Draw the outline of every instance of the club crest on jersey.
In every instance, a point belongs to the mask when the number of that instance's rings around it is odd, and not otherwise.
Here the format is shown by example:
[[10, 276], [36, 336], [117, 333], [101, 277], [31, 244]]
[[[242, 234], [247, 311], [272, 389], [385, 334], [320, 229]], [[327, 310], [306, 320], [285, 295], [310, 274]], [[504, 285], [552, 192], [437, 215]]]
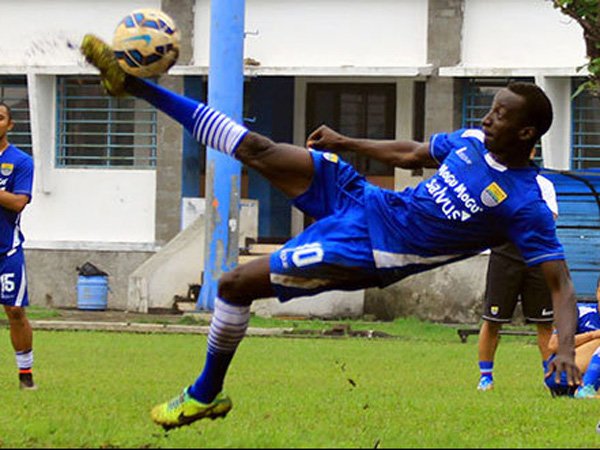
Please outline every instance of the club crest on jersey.
[[497, 183], [493, 182], [481, 193], [481, 200], [483, 204], [489, 207], [494, 207], [499, 205], [503, 201], [507, 198], [507, 195]]
[[339, 159], [339, 157], [337, 154], [326, 152], [324, 152], [323, 155], [324, 158], [329, 161], [333, 163], [338, 163]]
[[0, 166], [0, 173], [4, 176], [8, 176], [12, 173], [14, 168], [14, 164], [10, 163], [2, 163]]

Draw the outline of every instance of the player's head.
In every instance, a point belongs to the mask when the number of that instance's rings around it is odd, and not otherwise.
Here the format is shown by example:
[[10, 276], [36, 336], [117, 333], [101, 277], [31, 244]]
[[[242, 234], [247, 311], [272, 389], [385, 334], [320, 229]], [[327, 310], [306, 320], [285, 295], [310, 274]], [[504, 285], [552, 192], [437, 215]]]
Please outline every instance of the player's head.
[[8, 105], [2, 101], [0, 101], [0, 140], [5, 139], [6, 133], [12, 129], [14, 125], [11, 108]]
[[485, 136], [486, 147], [494, 154], [512, 154], [516, 153], [524, 159], [528, 159], [531, 149], [548, 130], [552, 122], [553, 115], [552, 106], [546, 94], [534, 83], [514, 82], [497, 92], [490, 110], [482, 120], [482, 125]]

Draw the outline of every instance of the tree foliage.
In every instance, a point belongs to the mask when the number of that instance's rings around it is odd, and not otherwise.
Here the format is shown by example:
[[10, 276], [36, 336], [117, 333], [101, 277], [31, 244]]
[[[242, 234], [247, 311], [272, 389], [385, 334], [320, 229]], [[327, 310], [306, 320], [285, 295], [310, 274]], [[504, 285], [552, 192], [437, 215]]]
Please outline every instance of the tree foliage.
[[558, 9], [564, 14], [570, 17], [580, 24], [583, 29], [583, 33], [586, 47], [586, 51], [589, 61], [587, 65], [589, 75], [587, 81], [580, 86], [580, 90], [587, 89], [596, 96], [600, 96], [600, 0], [552, 0], [554, 7]]

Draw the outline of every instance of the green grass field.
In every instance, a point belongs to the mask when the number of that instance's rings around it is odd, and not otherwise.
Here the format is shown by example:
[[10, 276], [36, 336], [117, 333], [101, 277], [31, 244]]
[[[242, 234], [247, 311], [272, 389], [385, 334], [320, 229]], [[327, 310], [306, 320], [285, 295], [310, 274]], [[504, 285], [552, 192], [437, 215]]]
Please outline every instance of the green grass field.
[[[199, 423], [166, 433], [149, 420], [150, 407], [178, 393], [183, 386], [194, 380], [202, 367], [206, 345], [205, 335], [127, 334], [104, 332], [35, 332], [35, 374], [40, 390], [26, 393], [17, 389], [16, 370], [7, 328], [0, 328], [0, 388], [2, 403], [0, 418], [0, 447], [34, 447], [155, 448], [160, 447], [215, 448], [305, 447], [388, 448], [397, 447], [480, 448], [487, 447], [588, 448], [600, 446], [600, 435], [594, 430], [600, 417], [597, 400], [551, 399], [541, 381], [541, 365], [534, 337], [504, 336], [498, 351], [495, 374], [497, 390], [481, 394], [475, 390], [478, 377], [476, 336], [461, 344], [454, 328], [410, 320], [401, 320], [387, 324], [356, 324], [387, 331], [399, 337], [392, 339], [338, 338], [248, 338], [241, 344], [225, 386], [235, 404], [227, 419]], [[301, 327], [320, 327], [323, 323], [302, 321]], [[252, 319], [255, 326], [262, 320]]]

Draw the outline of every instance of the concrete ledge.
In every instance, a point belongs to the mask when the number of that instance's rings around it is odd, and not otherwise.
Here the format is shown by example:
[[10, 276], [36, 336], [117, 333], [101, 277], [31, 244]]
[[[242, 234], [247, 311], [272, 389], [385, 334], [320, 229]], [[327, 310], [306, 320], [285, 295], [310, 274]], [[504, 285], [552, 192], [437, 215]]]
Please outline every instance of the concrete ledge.
[[[164, 324], [147, 324], [123, 322], [100, 322], [78, 321], [36, 320], [31, 320], [30, 322], [33, 329], [38, 330], [71, 331], [105, 331], [139, 333], [168, 333], [189, 334], [208, 334], [209, 326], [182, 325]], [[269, 336], [289, 334], [294, 330], [291, 328], [257, 328], [249, 327], [246, 336]]]
[[277, 298], [262, 299], [252, 302], [251, 311], [259, 317], [269, 317], [292, 316], [311, 318], [329, 319], [352, 318], [356, 319], [363, 316], [365, 292], [364, 290], [348, 291], [339, 291], [328, 291], [312, 296], [296, 298], [286, 302], [280, 302]]

